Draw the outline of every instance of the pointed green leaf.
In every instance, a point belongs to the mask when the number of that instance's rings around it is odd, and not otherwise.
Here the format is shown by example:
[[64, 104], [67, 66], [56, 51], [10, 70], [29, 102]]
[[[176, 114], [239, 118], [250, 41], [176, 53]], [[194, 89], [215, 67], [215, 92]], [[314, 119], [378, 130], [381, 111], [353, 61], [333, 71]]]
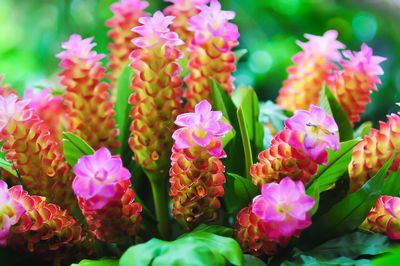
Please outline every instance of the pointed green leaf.
[[81, 261], [77, 264], [73, 264], [70, 266], [118, 266], [119, 264], [119, 260], [112, 259], [108, 259], [102, 258], [104, 259], [94, 260], [88, 260], [86, 259]]
[[356, 138], [359, 137], [361, 138], [369, 134], [373, 126], [373, 123], [371, 121], [367, 121], [367, 122], [362, 123], [357, 129], [354, 133], [354, 135]]
[[332, 93], [327, 86], [324, 86], [321, 92], [320, 101], [320, 105], [328, 114], [332, 115], [339, 127], [339, 131], [340, 141], [344, 141], [353, 139], [353, 130], [351, 124], [348, 119], [346, 114], [337, 101], [335, 97]]
[[94, 149], [93, 148], [89, 146], [89, 144], [76, 135], [72, 133], [68, 132], [64, 132], [62, 133], [63, 139], [63, 145], [64, 155], [67, 161], [71, 167], [75, 166], [79, 158], [85, 155], [89, 155], [94, 153]]
[[253, 164], [252, 151], [250, 140], [247, 127], [245, 121], [243, 110], [239, 106], [237, 113], [242, 139], [244, 151], [245, 166], [246, 172], [246, 176], [250, 181], [251, 177], [249, 171], [252, 164]]
[[242, 57], [248, 53], [248, 50], [246, 49], [239, 49], [241, 50], [237, 50], [233, 52], [234, 54], [236, 63], [238, 63]]

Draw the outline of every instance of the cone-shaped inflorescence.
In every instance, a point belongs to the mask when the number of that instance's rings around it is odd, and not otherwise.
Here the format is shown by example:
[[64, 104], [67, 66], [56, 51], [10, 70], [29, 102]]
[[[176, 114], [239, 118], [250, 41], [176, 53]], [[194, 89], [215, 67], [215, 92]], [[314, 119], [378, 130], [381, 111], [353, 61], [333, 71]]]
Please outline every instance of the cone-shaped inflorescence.
[[164, 9], [163, 13], [167, 15], [174, 16], [175, 20], [171, 26], [171, 30], [177, 33], [184, 42], [185, 44], [181, 46], [181, 50], [185, 52], [187, 47], [186, 45], [190, 43], [194, 36], [194, 33], [188, 29], [190, 26], [188, 20], [199, 13], [201, 11], [196, 7], [199, 5], [204, 5], [208, 4], [210, 0], [165, 0], [166, 2], [170, 2], [173, 4], [168, 6]]
[[262, 254], [271, 255], [275, 253], [278, 246], [285, 247], [293, 236], [298, 237], [301, 231], [312, 223], [308, 211], [314, 206], [314, 200], [305, 193], [304, 185], [301, 181], [296, 182], [287, 176], [278, 183], [263, 184], [262, 189], [262, 194], [254, 198], [251, 205], [241, 210], [237, 216], [235, 235], [244, 252], [249, 252], [257, 256]]
[[222, 11], [220, 3], [216, 0], [211, 0], [210, 5], [199, 5], [200, 13], [189, 20], [190, 30], [194, 32], [194, 36], [189, 47], [189, 66], [190, 74], [184, 79], [187, 86], [185, 94], [187, 101], [186, 110], [193, 111], [195, 104], [204, 99], [211, 100], [210, 78], [214, 79], [218, 83], [231, 95], [234, 87], [231, 73], [235, 71], [235, 58], [232, 49], [238, 45], [238, 39], [239, 35], [237, 26], [228, 21], [235, 17], [235, 13], [231, 11]]
[[363, 228], [375, 232], [385, 234], [390, 238], [396, 240], [400, 239], [400, 197], [382, 196], [378, 199], [375, 207], [371, 210], [363, 224], [360, 226]]
[[304, 35], [309, 41], [304, 43], [299, 41], [297, 43], [303, 50], [294, 56], [292, 59], [295, 65], [288, 68], [288, 77], [284, 82], [282, 87], [279, 92], [277, 102], [282, 108], [293, 111], [299, 109], [308, 109], [311, 104], [318, 104], [320, 93], [324, 83], [326, 83], [330, 74], [338, 68], [333, 61], [339, 61], [341, 57], [339, 50], [345, 48], [343, 44], [336, 40], [338, 34], [334, 29], [326, 32], [323, 36], [316, 36], [308, 34]]
[[353, 149], [352, 160], [349, 165], [350, 191], [354, 191], [361, 187], [364, 183], [374, 176], [391, 157], [394, 151], [396, 153], [394, 161], [390, 167], [391, 170], [395, 171], [399, 168], [400, 162], [400, 116], [397, 114], [388, 115], [388, 121], [384, 122], [380, 121], [380, 130], [372, 129], [369, 135], [365, 136], [361, 142]]
[[180, 128], [175, 131], [173, 135], [175, 144], [172, 150], [170, 174], [170, 181], [171, 187], [169, 195], [173, 197], [173, 213], [176, 219], [183, 225], [192, 228], [199, 223], [206, 222], [213, 220], [217, 217], [217, 212], [220, 207], [219, 197], [222, 197], [224, 193], [223, 184], [225, 183], [224, 166], [219, 159], [226, 156], [221, 145], [221, 138], [231, 130], [231, 126], [221, 121], [222, 113], [218, 111], [211, 111], [211, 106], [205, 99], [195, 106], [195, 112], [182, 114], [178, 116], [175, 122]]
[[68, 118], [67, 130], [76, 134], [86, 141], [95, 149], [105, 146], [111, 149], [117, 147], [118, 143], [117, 139], [118, 131], [115, 126], [114, 112], [113, 105], [110, 99], [109, 91], [109, 84], [100, 81], [105, 77], [105, 70], [100, 61], [105, 56], [91, 50], [96, 45], [92, 42], [93, 38], [84, 39], [79, 35], [74, 34], [62, 46], [65, 50], [56, 56], [61, 59], [60, 66], [64, 68], [64, 71], [60, 73], [61, 83], [65, 86], [66, 90], [64, 97], [67, 106]]
[[53, 260], [59, 260], [69, 256], [68, 251], [83, 240], [81, 235], [82, 229], [74, 218], [69, 215], [66, 211], [61, 209], [58, 205], [47, 203], [45, 197], [35, 196], [30, 196], [20, 185], [14, 186], [9, 189], [4, 181], [0, 180], [0, 246], [9, 246], [21, 251], [38, 254], [43, 254]]
[[38, 90], [34, 89], [26, 89], [24, 95], [24, 99], [29, 100], [29, 106], [46, 124], [50, 131], [56, 138], [60, 144], [62, 140], [62, 126], [65, 125], [65, 117], [66, 107], [61, 96], [53, 96], [51, 89]]
[[370, 94], [373, 90], [377, 90], [376, 85], [382, 83], [378, 76], [383, 74], [383, 71], [379, 64], [386, 59], [385, 58], [373, 55], [372, 49], [365, 44], [362, 44], [360, 52], [344, 51], [343, 53], [347, 60], [340, 60], [343, 70], [338, 71], [333, 74], [328, 84], [329, 87], [335, 95], [338, 101], [346, 113], [349, 119], [352, 123], [360, 121], [360, 114], [365, 111], [365, 106], [371, 101]]
[[6, 152], [6, 160], [11, 161], [21, 177], [23, 184], [28, 188], [31, 193], [47, 197], [50, 201], [58, 204], [65, 208], [69, 208], [76, 203], [71, 186], [73, 176], [71, 171], [64, 158], [62, 148], [54, 136], [49, 130], [43, 120], [38, 117], [31, 108], [28, 107], [29, 101], [25, 100], [19, 100], [14, 93], [6, 97], [0, 96], [0, 141], [4, 141], [1, 151]]
[[173, 22], [173, 17], [165, 16], [160, 12], [156, 12], [153, 17], [144, 17], [138, 20], [142, 25], [132, 30], [141, 36], [133, 40], [134, 44], [138, 47], [131, 55], [132, 62], [131, 64], [134, 74], [131, 86], [134, 91], [130, 97], [129, 101], [132, 105], [131, 116], [133, 120], [131, 127], [131, 135], [129, 140], [129, 144], [135, 155], [135, 159], [146, 172], [152, 172], [158, 175], [167, 176], [167, 172], [172, 144], [172, 140], [171, 136], [174, 129], [174, 120], [180, 111], [182, 90], [181, 89], [182, 82], [180, 76], [181, 69], [177, 62], [181, 55], [180, 51], [175, 48], [183, 43], [176, 33], [170, 31], [168, 27]]
[[269, 149], [263, 151], [258, 155], [259, 163], [252, 165], [250, 172], [254, 184], [260, 187], [265, 183], [278, 182], [284, 177], [288, 176], [295, 180], [300, 180], [304, 183], [308, 183], [312, 175], [316, 173], [319, 164], [327, 164], [327, 147], [336, 150], [339, 148], [338, 127], [333, 118], [326, 113], [323, 109], [317, 106], [311, 105], [310, 111], [300, 110], [295, 112], [294, 116], [285, 121], [285, 129], [276, 135], [272, 140]]
[[91, 231], [98, 239], [108, 242], [115, 242], [127, 236], [129, 237], [137, 234], [141, 220], [140, 213], [142, 209], [140, 204], [134, 202], [135, 198], [135, 194], [130, 187], [131, 184], [130, 179], [131, 176], [128, 170], [122, 166], [122, 162], [120, 158], [112, 155], [106, 148], [101, 148], [92, 155], [87, 155], [80, 158], [74, 168], [74, 172], [76, 176], [73, 182], [73, 189], [78, 199], [79, 205]]
[[135, 47], [131, 40], [137, 37], [137, 34], [130, 29], [139, 25], [138, 19], [141, 17], [146, 16], [144, 10], [148, 5], [148, 1], [138, 0], [121, 0], [111, 5], [111, 9], [113, 13], [113, 17], [106, 21], [105, 25], [110, 28], [108, 35], [112, 41], [107, 45], [110, 52], [108, 67], [111, 72], [108, 76], [112, 86], [113, 95], [115, 96], [116, 92], [116, 88], [115, 87], [117, 78], [123, 69], [128, 66], [130, 53]]

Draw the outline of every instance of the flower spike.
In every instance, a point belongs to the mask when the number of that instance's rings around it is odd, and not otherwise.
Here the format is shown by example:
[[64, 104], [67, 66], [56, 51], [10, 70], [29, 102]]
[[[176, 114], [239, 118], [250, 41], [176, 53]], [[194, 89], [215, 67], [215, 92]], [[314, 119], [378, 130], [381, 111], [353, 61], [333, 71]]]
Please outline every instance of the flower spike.
[[180, 98], [182, 94], [181, 87], [182, 82], [179, 76], [181, 69], [177, 60], [181, 57], [181, 53], [175, 47], [183, 43], [179, 38], [177, 34], [169, 30], [169, 25], [173, 22], [173, 17], [165, 16], [160, 12], [156, 12], [153, 17], [143, 17], [138, 20], [142, 25], [134, 28], [133, 31], [140, 35], [132, 41], [138, 48], [134, 50], [131, 56], [132, 61], [131, 66], [135, 75], [132, 81], [131, 87], [134, 91], [128, 100], [132, 104], [131, 117], [133, 121], [131, 125], [131, 135], [129, 141], [130, 146], [135, 155], [135, 159], [142, 167], [145, 171], [156, 173], [159, 175], [165, 176], [167, 172], [172, 144], [172, 140], [171, 136], [174, 128], [173, 122], [180, 111], [181, 100]]
[[130, 53], [136, 46], [130, 41], [138, 36], [131, 29], [139, 25], [138, 19], [141, 17], [146, 16], [144, 9], [150, 4], [146, 1], [138, 0], [121, 0], [111, 5], [111, 9], [114, 16], [106, 21], [105, 25], [110, 28], [108, 35], [111, 38], [111, 42], [107, 45], [110, 52], [108, 67], [111, 72], [108, 76], [111, 83], [113, 96], [116, 97], [116, 81], [119, 75], [126, 66], [128, 66]]
[[336, 40], [338, 33], [334, 30], [329, 30], [322, 36], [317, 36], [309, 34], [304, 34], [308, 41], [304, 43], [299, 41], [297, 43], [303, 50], [291, 58], [295, 65], [288, 68], [289, 77], [284, 82], [282, 87], [279, 92], [277, 100], [278, 105], [287, 110], [294, 111], [300, 109], [308, 109], [311, 104], [318, 104], [320, 93], [324, 83], [327, 83], [331, 73], [337, 70], [337, 65], [331, 61], [339, 61], [341, 57], [339, 50], [345, 48], [344, 44]]
[[2, 151], [6, 152], [6, 160], [13, 162], [14, 167], [19, 173], [25, 186], [34, 194], [38, 194], [46, 197], [53, 202], [71, 210], [76, 203], [71, 187], [72, 180], [73, 176], [63, 154], [62, 148], [55, 137], [49, 130], [45, 122], [39, 118], [29, 106], [29, 100], [19, 100], [15, 93], [5, 97], [0, 96], [0, 140], [4, 142], [2, 147]]
[[116, 148], [119, 144], [117, 140], [118, 130], [115, 125], [114, 110], [108, 91], [109, 85], [100, 81], [105, 77], [105, 70], [101, 65], [100, 59], [104, 58], [105, 56], [94, 51], [92, 49], [96, 44], [92, 42], [93, 38], [82, 39], [80, 35], [75, 34], [70, 36], [70, 39], [62, 45], [65, 50], [56, 56], [61, 59], [60, 65], [65, 70], [58, 75], [61, 77], [61, 83], [65, 86], [66, 90], [64, 97], [67, 108], [69, 122], [67, 126], [68, 130], [78, 135], [96, 149], [103, 146], [107, 146], [111, 149]]
[[221, 111], [212, 111], [211, 106], [205, 99], [195, 106], [195, 112], [182, 114], [178, 116], [175, 122], [180, 128], [175, 131], [173, 135], [175, 142], [172, 150], [170, 174], [170, 181], [171, 187], [169, 195], [172, 196], [173, 208], [173, 213], [178, 222], [187, 227], [192, 228], [196, 225], [202, 222], [207, 222], [215, 219], [217, 215], [217, 211], [220, 207], [220, 202], [218, 198], [223, 196], [224, 192], [222, 185], [225, 183], [224, 166], [220, 160], [220, 158], [226, 157], [221, 144], [221, 138], [231, 130], [231, 126], [221, 121], [222, 115]]
[[239, 32], [237, 26], [229, 22], [235, 16], [234, 12], [221, 10], [221, 4], [216, 0], [211, 0], [210, 5], [198, 5], [200, 12], [189, 20], [190, 26], [189, 30], [194, 31], [194, 37], [191, 42], [189, 48], [189, 66], [190, 74], [184, 79], [188, 87], [185, 93], [185, 96], [188, 102], [186, 108], [189, 112], [193, 111], [195, 105], [199, 102], [204, 99], [211, 101], [210, 79], [214, 79], [218, 83], [231, 95], [234, 88], [231, 73], [235, 71], [235, 58], [232, 49], [238, 45]]
[[79, 205], [83, 214], [86, 218], [89, 228], [97, 238], [109, 242], [114, 242], [126, 235], [133, 236], [137, 234], [141, 218], [140, 213], [142, 209], [140, 203], [134, 203], [135, 195], [133, 191], [130, 187], [131, 184], [130, 179], [131, 176], [128, 170], [122, 166], [122, 162], [120, 158], [112, 155], [106, 148], [101, 148], [92, 155], [87, 155], [80, 158], [74, 168], [75, 178], [72, 185], [74, 191], [78, 198]]

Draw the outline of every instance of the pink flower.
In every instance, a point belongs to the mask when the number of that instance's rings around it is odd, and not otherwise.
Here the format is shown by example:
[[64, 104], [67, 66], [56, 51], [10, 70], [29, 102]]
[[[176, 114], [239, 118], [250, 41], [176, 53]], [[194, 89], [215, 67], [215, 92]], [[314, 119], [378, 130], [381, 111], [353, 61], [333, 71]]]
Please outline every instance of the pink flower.
[[330, 116], [321, 108], [315, 105], [311, 105], [310, 111], [300, 110], [295, 111], [294, 116], [286, 120], [285, 124], [288, 129], [293, 130], [288, 144], [299, 150], [303, 150], [311, 159], [320, 164], [324, 164], [327, 163], [327, 148], [329, 147], [335, 151], [339, 148], [338, 127], [334, 119]]
[[[341, 59], [341, 55], [338, 49], [344, 49], [345, 45], [340, 42], [336, 39], [338, 35], [337, 31], [333, 30], [328, 30], [330, 31], [325, 32], [323, 36], [317, 36], [309, 34], [305, 34], [304, 37], [310, 41], [306, 42], [297, 41], [296, 43], [303, 49], [305, 53], [313, 54], [313, 55], [331, 60], [338, 61]], [[293, 60], [296, 61], [296, 59]]]
[[85, 199], [88, 205], [86, 207], [95, 210], [102, 209], [109, 201], [119, 200], [127, 188], [126, 183], [129, 182], [131, 176], [129, 171], [123, 167], [121, 159], [116, 156], [112, 156], [109, 150], [103, 147], [98, 150], [92, 155], [81, 156], [74, 168], [75, 178], [72, 185], [74, 191], [77, 196]]
[[149, 3], [147, 1], [135, 0], [121, 0], [118, 2], [114, 3], [111, 5], [111, 9], [116, 15], [116, 17], [124, 17], [131, 14], [133, 10], [142, 10], [148, 7]]
[[218, 144], [208, 151], [212, 155], [219, 157], [225, 156], [225, 155], [222, 149], [220, 139], [231, 130], [231, 126], [221, 121], [222, 116], [222, 112], [218, 111], [212, 111], [212, 106], [207, 100], [203, 100], [195, 106], [195, 113], [186, 113], [178, 115], [175, 121], [175, 124], [183, 128], [178, 129], [173, 133], [172, 137], [175, 141], [175, 144], [178, 149], [185, 149], [195, 145], [197, 145], [205, 148], [211, 144]]
[[0, 131], [2, 131], [4, 127], [8, 124], [11, 119], [17, 121], [26, 121], [32, 117], [32, 110], [28, 108], [29, 100], [18, 100], [18, 98], [15, 94], [11, 94], [5, 97], [0, 95]]
[[195, 32], [195, 41], [200, 44], [201, 44], [214, 37], [222, 37], [226, 41], [236, 42], [240, 35], [239, 34], [237, 26], [234, 24], [228, 22], [235, 17], [235, 12], [231, 11], [221, 11], [221, 5], [218, 0], [211, 0], [209, 7], [205, 4], [196, 6], [202, 11], [197, 15], [189, 19], [189, 24], [192, 26], [188, 29]]
[[295, 183], [290, 177], [286, 177], [279, 183], [268, 183], [263, 185], [262, 190], [262, 194], [253, 199], [252, 212], [258, 216], [263, 222], [263, 229], [270, 239], [287, 241], [292, 236], [298, 236], [301, 230], [309, 226], [311, 222], [308, 212], [314, 205], [314, 200], [305, 194], [305, 189], [303, 183], [299, 181]]
[[66, 50], [56, 55], [61, 59], [60, 66], [68, 69], [71, 65], [83, 63], [83, 64], [88, 65], [94, 64], [93, 68], [101, 63], [97, 62], [106, 56], [103, 54], [99, 54], [95, 51], [92, 51], [92, 48], [97, 44], [92, 42], [94, 37], [83, 39], [79, 34], [73, 34], [68, 41], [63, 43], [62, 48]]
[[342, 65], [345, 70], [352, 69], [365, 74], [373, 80], [376, 85], [381, 83], [380, 79], [375, 76], [384, 74], [384, 72], [380, 65], [380, 63], [386, 60], [386, 58], [378, 56], [373, 56], [373, 50], [367, 44], [363, 43], [361, 47], [361, 51], [357, 52], [351, 51], [349, 50], [343, 51], [344, 56], [349, 60], [341, 60]]
[[20, 220], [21, 216], [26, 212], [22, 204], [11, 197], [6, 183], [0, 179], [0, 246], [4, 246], [7, 244], [7, 240], [10, 228]]
[[142, 36], [137, 38], [133, 39], [133, 43], [137, 46], [144, 49], [153, 49], [159, 46], [170, 46], [168, 47], [178, 46], [184, 44], [183, 42], [175, 32], [170, 32], [169, 25], [173, 23], [174, 17], [172, 16], [165, 16], [162, 12], [158, 11], [151, 17], [143, 17], [139, 19], [139, 22], [144, 25], [138, 26], [131, 30], [137, 33]]
[[169, 2], [173, 3], [175, 7], [182, 11], [187, 11], [191, 10], [195, 7], [199, 6], [200, 5], [204, 5], [208, 4], [210, 0], [165, 0], [165, 2]]

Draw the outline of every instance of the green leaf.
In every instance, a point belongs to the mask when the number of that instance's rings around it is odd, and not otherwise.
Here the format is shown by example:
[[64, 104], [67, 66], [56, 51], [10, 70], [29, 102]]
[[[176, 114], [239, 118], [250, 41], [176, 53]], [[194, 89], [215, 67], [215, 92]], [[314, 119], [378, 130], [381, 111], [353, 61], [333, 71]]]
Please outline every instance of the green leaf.
[[94, 153], [95, 152], [93, 148], [89, 146], [89, 144], [76, 135], [72, 133], [68, 132], [64, 132], [62, 133], [63, 139], [63, 145], [64, 155], [67, 161], [71, 167], [75, 166], [79, 158], [85, 155], [89, 155]]
[[70, 266], [118, 266], [119, 264], [119, 260], [102, 258], [103, 259], [95, 260], [88, 260], [86, 259], [81, 261], [77, 264], [73, 264]]
[[266, 264], [260, 259], [254, 256], [248, 254], [244, 254], [243, 259], [243, 266], [265, 266], [268, 264]]
[[355, 146], [360, 142], [360, 138], [340, 143], [340, 147], [338, 151], [335, 152], [330, 149], [328, 151], [328, 161], [327, 165], [319, 165], [317, 174], [313, 178], [308, 186], [307, 190], [315, 190], [314, 186], [318, 186], [320, 192], [325, 191], [339, 180], [347, 170], [352, 157], [352, 151]]
[[373, 259], [372, 261], [372, 265], [377, 266], [381, 266], [398, 265], [398, 264], [400, 260], [400, 246], [397, 245], [395, 248], [391, 249], [388, 253], [383, 256], [378, 257]]
[[362, 222], [375, 203], [381, 193], [385, 177], [390, 166], [394, 159], [394, 153], [392, 158], [382, 167], [380, 171], [367, 182], [357, 191], [348, 195], [337, 203], [326, 213], [320, 216], [313, 222], [312, 226], [305, 230], [302, 235], [303, 239], [314, 239], [315, 242], [323, 241], [336, 236], [340, 236], [355, 230]]
[[260, 106], [256, 92], [252, 88], [248, 88], [239, 107], [243, 112], [243, 116], [252, 150], [252, 155], [255, 159], [261, 151], [264, 150], [263, 141], [264, 135], [264, 131], [263, 124], [259, 122], [260, 116], [259, 118], [260, 112]]
[[227, 237], [233, 237], [233, 230], [232, 228], [218, 225], [209, 225], [201, 224], [194, 229], [193, 232], [206, 232], [222, 236]]
[[354, 259], [362, 255], [376, 255], [384, 253], [388, 251], [391, 246], [394, 246], [387, 237], [383, 235], [373, 233], [356, 231], [358, 232], [351, 233], [338, 238], [332, 239], [315, 248], [311, 250], [306, 252], [302, 252], [303, 255], [305, 255], [327, 260], [336, 258], [342, 256]]
[[336, 122], [339, 128], [339, 132], [340, 140], [344, 141], [353, 139], [353, 130], [351, 124], [348, 119], [346, 114], [337, 101], [335, 97], [331, 92], [327, 86], [324, 86], [321, 92], [320, 105], [328, 114], [332, 115]]
[[397, 198], [400, 194], [400, 181], [399, 183], [400, 177], [400, 169], [395, 172], [390, 172], [390, 173], [386, 179], [385, 179], [381, 194], [383, 195], [392, 196], [397, 196]]
[[251, 178], [249, 170], [253, 162], [252, 154], [252, 150], [250, 142], [249, 134], [246, 125], [243, 111], [240, 106], [237, 111], [237, 114], [239, 122], [243, 145], [244, 151], [245, 166], [246, 172], [246, 177], [250, 180]]
[[226, 174], [227, 180], [225, 187], [225, 191], [229, 191], [229, 193], [225, 193], [224, 198], [229, 213], [235, 214], [241, 209], [248, 205], [254, 197], [260, 194], [260, 190], [248, 179], [236, 174], [227, 172], [229, 173]]
[[153, 238], [149, 241], [143, 244], [136, 245], [128, 249], [123, 255], [120, 260], [120, 266], [143, 265], [205, 265], [209, 265], [222, 266], [227, 264], [243, 266], [243, 254], [238, 243], [234, 239], [217, 235], [202, 231], [194, 231], [183, 235], [174, 241], [169, 242]]
[[[231, 98], [218, 83], [211, 79], [210, 84], [213, 100], [213, 109], [221, 111], [223, 115], [229, 122], [232, 126], [235, 133], [234, 137], [230, 141], [224, 148], [228, 156], [224, 161], [225, 166], [227, 171], [242, 175], [246, 175], [246, 171], [243, 165], [244, 152], [242, 138], [239, 124], [237, 114], [237, 109]], [[226, 193], [230, 193], [227, 190]]]
[[129, 115], [131, 107], [128, 102], [128, 99], [132, 91], [130, 88], [131, 80], [132, 82], [133, 74], [131, 69], [128, 65], [119, 76], [116, 84], [117, 92], [116, 100], [115, 105], [116, 119], [117, 125], [119, 129], [120, 135], [119, 133], [118, 139], [122, 145], [119, 148], [122, 155], [126, 153], [129, 149], [128, 144], [129, 132], [129, 128], [131, 123], [131, 119]]
[[6, 171], [12, 175], [16, 177], [18, 176], [16, 171], [12, 168], [12, 163], [8, 161], [1, 157], [0, 158], [0, 168]]
[[356, 138], [359, 137], [361, 138], [369, 134], [373, 126], [373, 123], [371, 121], [367, 121], [362, 124], [355, 130], [354, 135]]
[[238, 63], [242, 57], [248, 53], [248, 50], [246, 49], [240, 49], [233, 52], [233, 55], [234, 53], [236, 63]]

